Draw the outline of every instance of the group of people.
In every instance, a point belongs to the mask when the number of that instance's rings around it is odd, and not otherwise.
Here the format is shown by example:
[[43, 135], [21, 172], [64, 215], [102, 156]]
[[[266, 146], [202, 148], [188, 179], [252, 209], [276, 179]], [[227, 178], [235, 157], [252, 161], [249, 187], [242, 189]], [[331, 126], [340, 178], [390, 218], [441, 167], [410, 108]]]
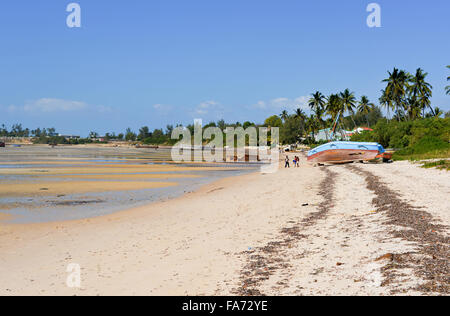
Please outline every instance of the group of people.
[[[300, 158], [297, 156], [295, 156], [293, 162], [293, 167], [296, 168], [300, 167]], [[290, 160], [289, 156], [286, 156], [285, 161], [285, 168], [290, 168]]]

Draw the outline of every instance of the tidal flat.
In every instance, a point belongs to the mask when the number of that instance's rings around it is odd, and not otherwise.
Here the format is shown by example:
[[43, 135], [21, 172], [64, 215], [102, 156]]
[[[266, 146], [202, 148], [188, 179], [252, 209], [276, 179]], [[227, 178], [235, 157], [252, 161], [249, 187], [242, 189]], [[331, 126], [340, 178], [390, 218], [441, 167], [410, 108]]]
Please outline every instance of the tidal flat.
[[52, 148], [48, 146], [24, 146], [17, 148], [8, 148], [0, 150], [0, 221], [7, 223], [40, 223], [82, 219], [105, 215], [154, 202], [175, 198], [221, 178], [247, 173], [256, 170], [248, 166], [233, 164], [183, 164], [172, 162], [169, 149], [150, 149], [73, 146]]

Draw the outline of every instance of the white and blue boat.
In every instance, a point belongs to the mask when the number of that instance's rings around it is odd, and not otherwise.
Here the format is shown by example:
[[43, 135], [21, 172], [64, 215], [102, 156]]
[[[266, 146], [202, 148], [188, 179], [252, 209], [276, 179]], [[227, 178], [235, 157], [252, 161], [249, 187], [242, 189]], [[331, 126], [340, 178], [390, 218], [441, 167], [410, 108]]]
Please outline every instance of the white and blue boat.
[[386, 159], [384, 147], [378, 143], [366, 142], [353, 142], [335, 141], [337, 142], [332, 142], [316, 147], [308, 152], [307, 161], [315, 163], [339, 163], [357, 161], [369, 161], [378, 158]]

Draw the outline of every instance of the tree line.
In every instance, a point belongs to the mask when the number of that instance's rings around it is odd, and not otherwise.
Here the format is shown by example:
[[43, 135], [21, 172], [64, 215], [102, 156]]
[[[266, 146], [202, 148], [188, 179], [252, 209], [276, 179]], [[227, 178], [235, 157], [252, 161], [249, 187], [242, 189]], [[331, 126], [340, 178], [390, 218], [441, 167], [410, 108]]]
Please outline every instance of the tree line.
[[[227, 123], [223, 120], [209, 123], [203, 127], [217, 127], [224, 131], [228, 127], [242, 127], [246, 130], [249, 126], [262, 127], [280, 127], [280, 142], [285, 143], [294, 143], [299, 141], [314, 142], [315, 136], [321, 129], [330, 128], [338, 124], [343, 129], [351, 130], [358, 126], [374, 126], [383, 117], [382, 108], [386, 110], [389, 120], [404, 121], [411, 121], [423, 118], [438, 117], [443, 115], [450, 116], [450, 112], [445, 113], [438, 107], [432, 107], [431, 100], [433, 87], [426, 80], [428, 74], [419, 67], [414, 74], [394, 68], [382, 82], [386, 85], [381, 91], [378, 106], [365, 95], [358, 97], [349, 89], [326, 96], [319, 91], [313, 92], [308, 102], [310, 112], [309, 116], [300, 108], [291, 113], [285, 110], [281, 114], [271, 116], [265, 120], [263, 124], [248, 121], [232, 123]], [[147, 144], [174, 144], [177, 140], [171, 140], [171, 134], [174, 129], [174, 125], [167, 125], [165, 129], [157, 128], [152, 131], [148, 126], [142, 126], [137, 133], [130, 128], [121, 134], [107, 133], [103, 137], [96, 132], [91, 132], [88, 138], [77, 140], [71, 140], [72, 143], [81, 143], [97, 141], [118, 141], [139, 142]], [[53, 128], [39, 128], [35, 130], [24, 129], [21, 124], [14, 124], [10, 131], [3, 124], [0, 130], [0, 136], [7, 137], [33, 137], [42, 141], [51, 137], [55, 139], [57, 131]], [[186, 125], [193, 135], [194, 124]], [[446, 86], [446, 95], [450, 94], [450, 86]], [[179, 123], [176, 127], [184, 126]], [[449, 76], [446, 81], [450, 81]]]
[[[385, 109], [388, 115], [388, 120], [393, 119], [397, 121], [411, 121], [424, 118], [439, 117], [445, 114], [446, 117], [450, 116], [450, 111], [445, 113], [438, 107], [432, 107], [431, 100], [433, 87], [426, 81], [427, 73], [419, 67], [413, 75], [406, 71], [394, 68], [392, 72], [388, 72], [388, 77], [381, 81], [387, 85], [381, 92], [378, 106], [371, 102], [367, 96], [363, 95], [358, 99], [350, 89], [324, 96], [319, 90], [312, 94], [307, 103], [312, 113], [308, 115], [300, 108], [290, 114], [285, 110], [279, 115], [275, 115], [267, 119], [265, 124], [280, 127], [280, 135], [284, 143], [293, 143], [305, 138], [309, 142], [313, 142], [316, 134], [320, 130], [338, 125], [343, 129], [351, 130], [358, 126], [372, 127], [380, 120], [384, 118], [381, 109]], [[446, 86], [446, 94], [450, 94], [450, 86]], [[446, 81], [450, 81], [449, 76]]]

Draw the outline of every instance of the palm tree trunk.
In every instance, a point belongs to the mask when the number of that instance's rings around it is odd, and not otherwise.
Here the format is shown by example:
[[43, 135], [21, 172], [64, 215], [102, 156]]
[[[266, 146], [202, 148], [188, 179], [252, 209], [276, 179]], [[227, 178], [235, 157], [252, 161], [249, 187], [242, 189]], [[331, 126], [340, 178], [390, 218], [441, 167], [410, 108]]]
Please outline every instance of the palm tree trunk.
[[357, 127], [352, 114], [350, 112], [350, 116], [354, 124], [355, 130], [356, 128]]

